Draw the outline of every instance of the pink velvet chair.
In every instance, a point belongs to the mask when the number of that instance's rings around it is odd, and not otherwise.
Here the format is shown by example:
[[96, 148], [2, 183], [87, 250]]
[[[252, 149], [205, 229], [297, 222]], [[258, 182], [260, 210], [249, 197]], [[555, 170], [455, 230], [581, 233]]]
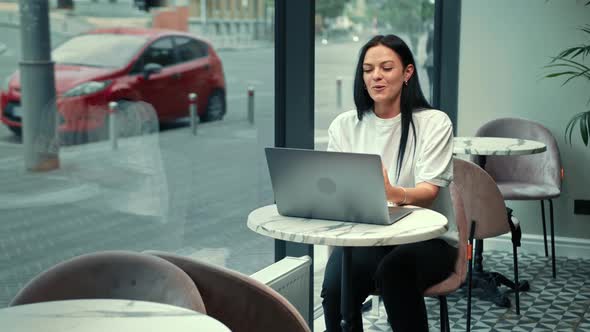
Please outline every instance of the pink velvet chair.
[[542, 142], [547, 146], [547, 151], [543, 153], [523, 156], [490, 156], [486, 157], [485, 169], [496, 182], [505, 200], [539, 200], [541, 204], [541, 211], [544, 240], [545, 256], [548, 257], [547, 237], [544, 200], [549, 202], [552, 262], [553, 279], [556, 277], [556, 267], [554, 233], [553, 203], [552, 199], [560, 196], [562, 185], [562, 167], [558, 145], [554, 137], [548, 129], [536, 122], [528, 120], [515, 118], [501, 118], [489, 122], [478, 129], [475, 136], [490, 137], [506, 137], [526, 139]]
[[[458, 188], [455, 183], [451, 183], [450, 187], [450, 191], [455, 218], [459, 239], [458, 253], [454, 271], [451, 275], [441, 282], [428, 288], [424, 293], [424, 296], [437, 297], [440, 303], [441, 332], [450, 332], [450, 327], [448, 313], [448, 308], [446, 296], [460, 288], [466, 278], [467, 273], [468, 253], [469, 224], [466, 219], [462, 196]], [[468, 303], [468, 311], [467, 320], [470, 321], [470, 303]]]
[[140, 300], [168, 304], [191, 309], [202, 313], [206, 313], [205, 307], [199, 291], [189, 276], [181, 269], [166, 260], [150, 255], [125, 251], [104, 251], [75, 257], [60, 263], [43, 272], [24, 286], [11, 302], [10, 306], [42, 302], [75, 299], [117, 299]]
[[189, 258], [165, 252], [147, 251], [146, 253], [162, 258], [176, 265], [189, 275], [201, 293], [207, 313], [224, 324], [234, 332], [249, 332], [253, 331], [268, 332], [280, 331], [285, 332], [310, 332], [308, 325], [293, 305], [278, 293], [269, 287], [245, 275], [225, 268]]
[[[519, 222], [515, 217], [508, 214], [502, 195], [494, 180], [485, 170], [471, 162], [455, 158], [454, 165], [454, 181], [462, 197], [465, 210], [466, 219], [472, 223], [470, 234], [470, 240], [471, 244], [474, 238], [479, 240], [498, 236], [507, 233], [511, 234], [513, 248], [514, 282], [498, 273], [494, 272], [489, 273], [495, 280], [515, 291], [516, 313], [520, 314], [519, 292], [521, 287], [528, 290], [528, 283], [526, 288], [518, 283], [518, 264], [517, 247], [520, 246], [521, 234]], [[471, 284], [472, 276], [471, 269], [472, 261], [470, 261], [469, 283], [468, 292], [468, 303], [471, 297]]]
[[[440, 318], [441, 332], [450, 332], [450, 326], [448, 314], [447, 296], [461, 287], [466, 278], [468, 262], [468, 248], [469, 226], [465, 213], [462, 196], [459, 189], [455, 183], [451, 183], [449, 189], [451, 202], [447, 203], [453, 206], [452, 207], [459, 239], [457, 260], [456, 261], [454, 271], [444, 280], [439, 283], [432, 286], [423, 292], [425, 297], [435, 297], [439, 299], [440, 307]], [[468, 304], [468, 323], [470, 319], [470, 307]], [[380, 304], [380, 296], [378, 301], [375, 305], [378, 307]], [[379, 295], [379, 291], [377, 290], [373, 295]]]

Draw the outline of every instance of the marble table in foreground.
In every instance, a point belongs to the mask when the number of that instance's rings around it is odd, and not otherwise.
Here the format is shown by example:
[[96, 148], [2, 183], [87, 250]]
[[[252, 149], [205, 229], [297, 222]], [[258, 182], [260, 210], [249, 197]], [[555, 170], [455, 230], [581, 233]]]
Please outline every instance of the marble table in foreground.
[[212, 317], [187, 309], [170, 305], [143, 301], [100, 299], [86, 299], [82, 300], [71, 300], [35, 303], [4, 308], [0, 309], [0, 330], [4, 332], [26, 332], [30, 331], [61, 332], [73, 331], [80, 332], [97, 332], [114, 331], [137, 332], [165, 331], [186, 332], [202, 331], [215, 332], [230, 332], [227, 327]]

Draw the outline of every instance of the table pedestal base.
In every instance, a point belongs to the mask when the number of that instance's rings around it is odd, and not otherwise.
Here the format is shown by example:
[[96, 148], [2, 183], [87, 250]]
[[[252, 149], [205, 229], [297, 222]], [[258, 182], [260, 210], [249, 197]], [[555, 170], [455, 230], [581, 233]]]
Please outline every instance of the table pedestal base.
[[342, 247], [342, 263], [341, 286], [341, 310], [342, 318], [341, 325], [342, 331], [347, 332], [352, 331], [353, 314], [352, 305], [352, 300], [350, 296], [350, 291], [352, 288], [352, 278], [350, 277], [352, 254], [352, 247]]
[[[514, 282], [498, 272], [474, 272], [473, 277], [473, 289], [481, 289], [483, 293], [479, 297], [484, 300], [490, 301], [498, 306], [507, 308], [511, 306], [511, 302], [507, 295], [507, 294], [515, 291], [516, 285]], [[519, 282], [519, 292], [527, 291], [531, 288], [527, 280]], [[508, 287], [507, 291], [502, 292], [498, 289], [502, 285]]]

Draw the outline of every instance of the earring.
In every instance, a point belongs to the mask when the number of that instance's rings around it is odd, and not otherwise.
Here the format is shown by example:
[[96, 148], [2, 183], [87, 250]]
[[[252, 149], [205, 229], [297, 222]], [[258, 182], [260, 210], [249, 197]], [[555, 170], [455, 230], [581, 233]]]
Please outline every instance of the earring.
[[408, 82], [406, 79], [404, 82], [405, 87], [406, 86], [408, 86]]

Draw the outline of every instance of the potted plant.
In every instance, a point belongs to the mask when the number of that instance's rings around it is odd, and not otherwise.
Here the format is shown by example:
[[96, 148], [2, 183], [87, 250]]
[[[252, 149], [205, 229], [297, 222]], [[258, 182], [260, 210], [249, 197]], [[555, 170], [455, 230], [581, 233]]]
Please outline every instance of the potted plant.
[[[546, 67], [554, 71], [544, 76], [548, 78], [561, 77], [566, 78], [562, 86], [575, 79], [581, 79], [590, 83], [590, 66], [586, 65], [590, 52], [590, 24], [586, 24], [579, 28], [588, 38], [585, 43], [578, 46], [571, 47], [564, 50], [555, 57], [552, 60]], [[565, 132], [565, 139], [571, 146], [572, 142], [572, 134], [577, 124], [580, 129], [580, 135], [585, 146], [588, 146], [590, 133], [590, 109], [573, 116], [567, 124]], [[586, 6], [590, 5], [590, 0], [584, 5]], [[590, 105], [590, 98], [586, 104], [586, 106]]]

